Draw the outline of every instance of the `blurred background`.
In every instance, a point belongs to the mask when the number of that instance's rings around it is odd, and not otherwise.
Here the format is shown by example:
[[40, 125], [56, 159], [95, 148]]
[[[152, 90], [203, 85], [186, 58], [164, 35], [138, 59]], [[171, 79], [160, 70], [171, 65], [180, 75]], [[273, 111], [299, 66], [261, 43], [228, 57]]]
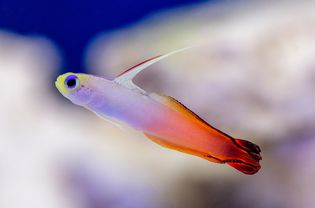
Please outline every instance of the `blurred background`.
[[[314, 195], [315, 177], [315, 98], [314, 94], [315, 82], [315, 1], [195, 1], [191, 0], [139, 1], [124, 0], [118, 1], [44, 1], [0, 0], [0, 93], [1, 97], [0, 120], [0, 208], [9, 208], [198, 208], [255, 207], [260, 208], [315, 207]], [[195, 44], [194, 48], [166, 59], [154, 65], [137, 77], [136, 83], [148, 91], [166, 94], [176, 98], [211, 124], [237, 138], [249, 139], [262, 147], [262, 170], [253, 176], [247, 176], [225, 165], [214, 164], [196, 157], [160, 147], [147, 139], [139, 132], [127, 128], [121, 129], [72, 104], [58, 93], [54, 86], [56, 75], [67, 71], [82, 72], [112, 77], [127, 68], [145, 59], [177, 49]]]

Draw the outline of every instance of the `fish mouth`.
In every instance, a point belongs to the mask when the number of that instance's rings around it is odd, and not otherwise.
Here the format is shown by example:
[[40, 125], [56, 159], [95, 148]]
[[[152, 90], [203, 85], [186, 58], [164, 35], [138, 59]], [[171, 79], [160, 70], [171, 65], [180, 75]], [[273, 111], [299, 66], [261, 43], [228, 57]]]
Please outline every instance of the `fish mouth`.
[[61, 85], [60, 87], [61, 76], [58, 76], [55, 82], [55, 86], [60, 92], [60, 89]]
[[62, 95], [65, 95], [66, 93], [66, 87], [65, 89], [63, 82], [64, 84], [64, 77], [63, 75], [59, 75], [56, 80], [55, 82], [55, 86]]

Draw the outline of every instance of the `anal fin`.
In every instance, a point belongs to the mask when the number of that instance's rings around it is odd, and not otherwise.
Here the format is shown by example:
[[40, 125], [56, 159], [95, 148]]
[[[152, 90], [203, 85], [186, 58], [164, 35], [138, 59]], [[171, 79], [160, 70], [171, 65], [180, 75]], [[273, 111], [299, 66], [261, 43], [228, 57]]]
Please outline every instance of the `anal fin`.
[[212, 162], [219, 163], [223, 163], [225, 162], [221, 160], [206, 153], [200, 151], [185, 147], [182, 147], [172, 143], [153, 135], [147, 134], [149, 133], [144, 133], [145, 137], [146, 136], [154, 142], [164, 147], [175, 150], [185, 153], [197, 156], [205, 159]]

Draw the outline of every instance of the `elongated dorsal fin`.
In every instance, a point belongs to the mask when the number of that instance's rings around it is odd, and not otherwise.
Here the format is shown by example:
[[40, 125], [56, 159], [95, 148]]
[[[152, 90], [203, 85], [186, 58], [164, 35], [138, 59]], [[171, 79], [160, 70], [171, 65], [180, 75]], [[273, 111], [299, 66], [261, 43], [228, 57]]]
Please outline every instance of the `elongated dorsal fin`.
[[141, 91], [142, 92], [146, 92], [140, 88], [133, 83], [132, 81], [135, 76], [144, 69], [157, 62], [165, 58], [174, 54], [185, 50], [190, 48], [192, 47], [187, 47], [185, 48], [179, 49], [171, 52], [164, 55], [160, 55], [146, 60], [126, 70], [118, 75], [113, 81], [122, 85], [128, 88], [132, 89], [136, 89]]

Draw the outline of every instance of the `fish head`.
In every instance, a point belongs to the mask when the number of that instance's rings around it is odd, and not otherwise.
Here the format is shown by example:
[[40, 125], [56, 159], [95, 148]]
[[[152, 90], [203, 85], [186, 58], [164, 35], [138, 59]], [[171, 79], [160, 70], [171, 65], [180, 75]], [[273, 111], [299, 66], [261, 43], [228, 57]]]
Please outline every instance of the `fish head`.
[[84, 105], [88, 104], [91, 100], [93, 96], [93, 88], [90, 87], [91, 83], [92, 76], [87, 74], [75, 73], [69, 72], [59, 76], [55, 82], [55, 85], [59, 92], [65, 97], [71, 101], [75, 104], [83, 106]]

